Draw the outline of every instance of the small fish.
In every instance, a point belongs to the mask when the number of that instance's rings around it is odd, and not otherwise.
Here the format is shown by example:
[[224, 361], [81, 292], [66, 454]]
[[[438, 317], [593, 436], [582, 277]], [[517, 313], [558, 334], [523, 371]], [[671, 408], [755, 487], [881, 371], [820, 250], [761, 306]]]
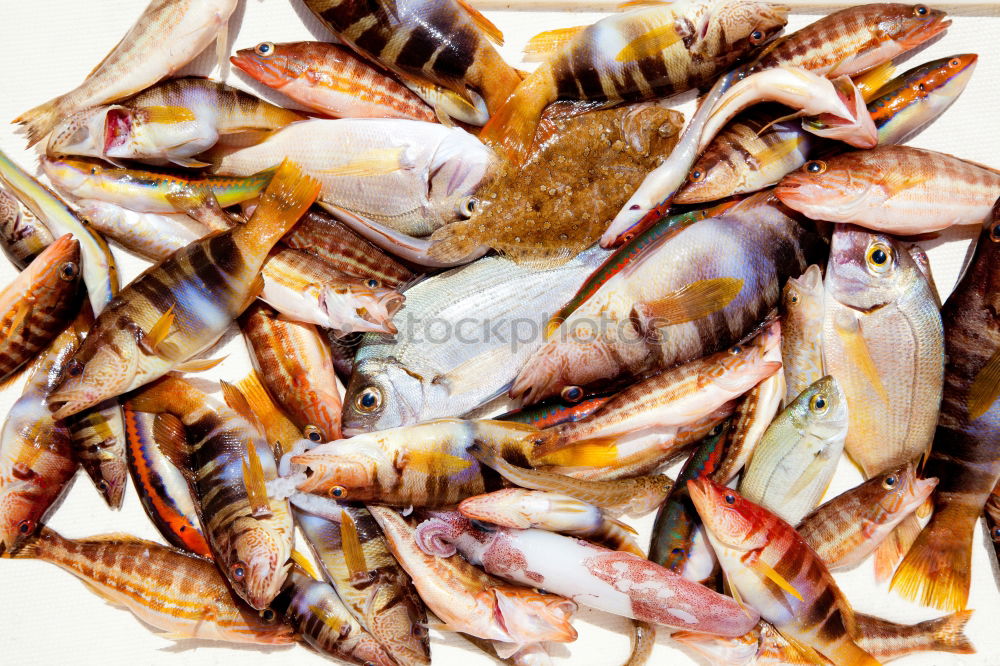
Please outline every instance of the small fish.
[[90, 199], [76, 201], [76, 207], [82, 217], [99, 233], [130, 251], [154, 262], [160, 261], [194, 241], [211, 233], [211, 228], [183, 213], [149, 213], [137, 212], [110, 202]]
[[85, 411], [67, 418], [65, 422], [70, 432], [72, 445], [77, 458], [110, 508], [117, 510], [121, 508], [127, 483], [126, 438], [121, 406], [116, 399], [109, 399]]
[[184, 167], [206, 166], [194, 157], [210, 148], [224, 135], [254, 132], [265, 134], [307, 117], [296, 111], [284, 109], [228, 85], [198, 77], [184, 77], [165, 81], [113, 105], [93, 107], [62, 118], [52, 131], [46, 151], [50, 156], [84, 156], [100, 158], [113, 162], [124, 159], [162, 165], [173, 164]]
[[206, 366], [205, 362], [188, 363], [193, 357], [215, 343], [231, 323], [255, 298], [262, 287], [260, 271], [268, 252], [315, 198], [319, 186], [289, 162], [276, 172], [250, 222], [194, 242], [143, 273], [117, 296], [113, 306], [101, 314], [50, 399], [59, 419], [143, 385], [173, 370]]
[[110, 603], [127, 609], [166, 638], [174, 640], [197, 639], [267, 645], [289, 644], [295, 642], [292, 628], [278, 620], [277, 614], [270, 607], [259, 613], [249, 607], [231, 592], [222, 576], [211, 561], [150, 541], [123, 534], [112, 534], [76, 540], [67, 539], [44, 527], [37, 537], [11, 556], [15, 558], [38, 559], [52, 563], [79, 578], [95, 593]]
[[799, 278], [789, 278], [782, 292], [781, 309], [783, 314], [781, 347], [783, 368], [786, 381], [786, 391], [783, 404], [787, 405], [809, 386], [823, 377], [822, 334], [824, 315], [824, 293], [822, 272], [819, 266], [813, 264]]
[[784, 393], [785, 381], [783, 372], [776, 372], [759, 383], [740, 400], [734, 414], [733, 431], [726, 454], [713, 478], [721, 483], [729, 483], [747, 464], [781, 407], [781, 400]]
[[138, 92], [173, 74], [201, 53], [213, 40], [217, 40], [220, 55], [227, 46], [228, 20], [238, 4], [237, 0], [152, 0], [122, 39], [78, 87], [22, 114], [14, 122], [22, 124], [31, 146], [40, 141], [52, 130], [60, 119], [80, 110], [118, 100]]
[[252, 48], [240, 49], [229, 61], [257, 81], [286, 95], [293, 100], [326, 116], [335, 117], [400, 118], [432, 122], [436, 120], [436, 112], [411, 90], [367, 63], [344, 47], [324, 42], [296, 42], [276, 43], [265, 41]]
[[578, 402], [568, 402], [559, 397], [530, 406], [516, 409], [496, 417], [497, 420], [512, 421], [526, 424], [541, 429], [578, 421], [586, 418], [609, 400], [612, 396], [600, 396], [584, 399]]
[[797, 524], [818, 505], [834, 473], [844, 448], [844, 442], [848, 434], [848, 413], [847, 400], [836, 379], [826, 375], [812, 384], [795, 398], [773, 421], [757, 446], [741, 478], [739, 490], [746, 499], [767, 509], [790, 524]]
[[0, 186], [0, 247], [18, 270], [23, 270], [39, 254], [54, 241], [52, 234], [40, 222], [35, 215], [21, 205], [17, 198]]

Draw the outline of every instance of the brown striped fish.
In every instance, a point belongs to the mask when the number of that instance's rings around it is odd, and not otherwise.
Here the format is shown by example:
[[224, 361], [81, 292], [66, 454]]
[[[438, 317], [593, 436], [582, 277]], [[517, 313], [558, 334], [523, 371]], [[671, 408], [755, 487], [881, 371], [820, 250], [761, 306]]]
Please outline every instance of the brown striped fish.
[[125, 428], [121, 406], [117, 399], [109, 399], [84, 411], [66, 418], [65, 423], [70, 432], [73, 449], [82, 466], [110, 508], [117, 510], [122, 506], [128, 473], [126, 454]]
[[21, 205], [16, 197], [0, 186], [0, 247], [17, 269], [24, 270], [34, 258], [53, 242], [53, 236], [31, 211]]

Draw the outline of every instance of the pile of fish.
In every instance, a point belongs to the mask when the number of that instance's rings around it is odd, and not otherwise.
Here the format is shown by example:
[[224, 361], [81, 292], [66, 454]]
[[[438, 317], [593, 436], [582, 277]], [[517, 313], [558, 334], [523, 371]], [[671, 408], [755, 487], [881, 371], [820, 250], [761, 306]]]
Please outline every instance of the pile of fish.
[[[977, 55], [960, 54], [909, 67], [901, 62], [950, 26], [943, 12], [923, 5], [875, 4], [848, 7], [784, 35], [788, 7], [759, 0], [637, 2], [588, 26], [541, 33], [526, 48], [533, 72], [518, 71], [499, 56], [500, 30], [463, 0], [303, 0], [333, 41], [242, 45], [230, 61], [248, 77], [297, 103], [288, 110], [221, 82], [173, 75], [215, 40], [223, 63], [234, 0], [153, 0], [138, 21], [79, 87], [16, 118], [39, 156], [47, 186], [0, 153], [0, 244], [20, 273], [0, 294], [0, 380], [23, 380], [0, 434], [0, 555], [52, 562], [166, 636], [261, 644], [301, 643], [326, 656], [366, 666], [431, 664], [428, 626], [462, 634], [491, 656], [518, 664], [549, 664], [546, 645], [577, 640], [574, 615], [582, 605], [632, 619], [635, 638], [629, 665], [647, 661], [657, 629], [715, 664], [877, 664], [918, 651], [975, 652], [965, 634], [973, 536], [984, 510], [1000, 554], [1000, 170], [903, 143], [947, 110], [970, 81]], [[45, 525], [80, 466], [112, 510], [121, 507], [129, 478], [165, 545], [121, 534], [65, 538]], [[856, 612], [831, 573], [865, 562], [894, 593], [951, 614], [910, 626]], [[919, 241], [958, 224], [977, 237], [960, 282], [943, 304]], [[220, 363], [215, 346], [226, 334], [244, 337], [254, 367], [243, 377], [188, 378]], [[846, 453], [868, 480], [822, 503], [837, 464]], [[122, 287], [108, 241], [154, 263]], [[687, 123], [670, 98], [696, 89], [705, 94]], [[655, 513], [651, 544], [641, 543], [626, 519]]]

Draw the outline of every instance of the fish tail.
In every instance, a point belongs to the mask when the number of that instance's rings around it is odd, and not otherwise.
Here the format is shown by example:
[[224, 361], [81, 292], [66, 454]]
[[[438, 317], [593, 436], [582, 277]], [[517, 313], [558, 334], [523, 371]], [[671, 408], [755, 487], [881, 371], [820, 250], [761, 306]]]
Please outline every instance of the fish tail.
[[490, 74], [481, 92], [487, 108], [491, 116], [499, 111], [505, 103], [514, 93], [522, 81], [520, 74], [497, 54], [495, 65], [489, 67]]
[[62, 115], [61, 108], [61, 98], [55, 98], [31, 109], [18, 116], [13, 122], [22, 125], [22, 131], [28, 136], [28, 147], [34, 146], [49, 134], [55, 126]]
[[918, 625], [933, 639], [928, 647], [928, 651], [948, 652], [958, 654], [972, 654], [977, 652], [971, 641], [964, 631], [972, 615], [973, 610], [962, 610], [946, 616], [923, 622]]
[[523, 162], [531, 149], [535, 133], [542, 113], [546, 106], [555, 99], [555, 90], [551, 67], [547, 64], [542, 64], [533, 74], [523, 81], [518, 86], [505, 102], [493, 113], [480, 134], [480, 139], [505, 153], [513, 163], [518, 164]]
[[876, 549], [874, 555], [875, 576], [877, 581], [881, 583], [889, 579], [893, 574], [900, 562], [905, 556], [919, 536], [921, 528], [916, 516], [911, 514], [902, 520]]
[[944, 610], [958, 611], [964, 609], [968, 600], [970, 584], [970, 565], [973, 524], [963, 517], [949, 516], [947, 510], [936, 514], [921, 533], [892, 578], [890, 588], [906, 599], [918, 601], [924, 605]]
[[302, 215], [316, 199], [320, 190], [320, 183], [315, 179], [305, 174], [297, 164], [286, 159], [276, 171], [272, 180], [262, 194], [253, 215], [247, 224], [236, 228], [233, 234], [237, 245], [261, 259], [267, 254], [278, 240], [290, 230]]

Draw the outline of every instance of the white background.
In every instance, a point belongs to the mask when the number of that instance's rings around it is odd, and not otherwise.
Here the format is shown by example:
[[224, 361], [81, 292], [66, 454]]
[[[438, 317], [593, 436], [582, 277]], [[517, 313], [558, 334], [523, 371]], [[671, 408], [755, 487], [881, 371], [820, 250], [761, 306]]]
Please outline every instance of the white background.
[[[70, 575], [42, 561], [0, 561], [0, 641], [3, 663], [156, 664], [219, 664], [237, 661], [243, 666], [280, 663], [315, 664], [329, 663], [300, 646], [268, 649], [203, 642], [174, 643], [156, 636], [127, 612], [106, 605]], [[125, 33], [145, 6], [144, 0], [6, 0], [0, 4], [0, 42], [3, 46], [0, 92], [0, 148], [31, 171], [36, 171], [36, 155], [24, 150], [24, 142], [6, 122], [27, 109], [76, 86]], [[944, 37], [904, 64], [905, 69], [934, 58], [975, 51], [981, 58], [967, 90], [950, 111], [910, 143], [999, 167], [997, 121], [1000, 98], [1000, 4], [952, 10], [954, 24]], [[1000, 605], [991, 550], [980, 525], [973, 548], [973, 581], [969, 607], [977, 610], [967, 630], [979, 652], [968, 657], [928, 652], [895, 662], [902, 666], [1000, 663], [1000, 636], [995, 619]], [[158, 540], [131, 487], [121, 512], [109, 511], [83, 472], [49, 525], [71, 538], [116, 531]], [[243, 0], [230, 23], [230, 53], [266, 40], [275, 42], [327, 38], [327, 34], [298, 0]], [[571, 646], [556, 646], [551, 650], [558, 663], [620, 665], [629, 651], [625, 620], [582, 608], [576, 623], [581, 637]], [[837, 577], [855, 609], [899, 621], [913, 622], [937, 616], [938, 612], [905, 602], [873, 581], [870, 562]], [[594, 22], [599, 13], [491, 10], [486, 12], [505, 33], [504, 55], [515, 64], [526, 40], [539, 31]], [[933, 271], [943, 295], [953, 288], [968, 243], [929, 242]], [[434, 664], [485, 664], [491, 661], [463, 639], [432, 630]], [[250, 369], [241, 338], [230, 336], [212, 356], [228, 355], [227, 360], [204, 376], [236, 381]], [[676, 645], [661, 631], [651, 664], [703, 663]], [[830, 497], [858, 483], [861, 476], [845, 458], [830, 489]], [[228, 73], [227, 82], [289, 106], [287, 98], [268, 91], [240, 74]], [[212, 46], [184, 72], [217, 76]], [[115, 247], [123, 279], [131, 280], [145, 265]], [[793, 31], [827, 11], [811, 8], [808, 14], [792, 15], [787, 28]], [[0, 414], [5, 414], [19, 393], [19, 386], [0, 393]], [[614, 3], [561, 1], [544, 6], [609, 7]], [[0, 284], [7, 285], [16, 273], [11, 265], [0, 259]], [[646, 544], [653, 515], [636, 523]], [[690, 113], [689, 95], [680, 101], [683, 112]], [[489, 8], [505, 8], [506, 3], [490, 0]]]

